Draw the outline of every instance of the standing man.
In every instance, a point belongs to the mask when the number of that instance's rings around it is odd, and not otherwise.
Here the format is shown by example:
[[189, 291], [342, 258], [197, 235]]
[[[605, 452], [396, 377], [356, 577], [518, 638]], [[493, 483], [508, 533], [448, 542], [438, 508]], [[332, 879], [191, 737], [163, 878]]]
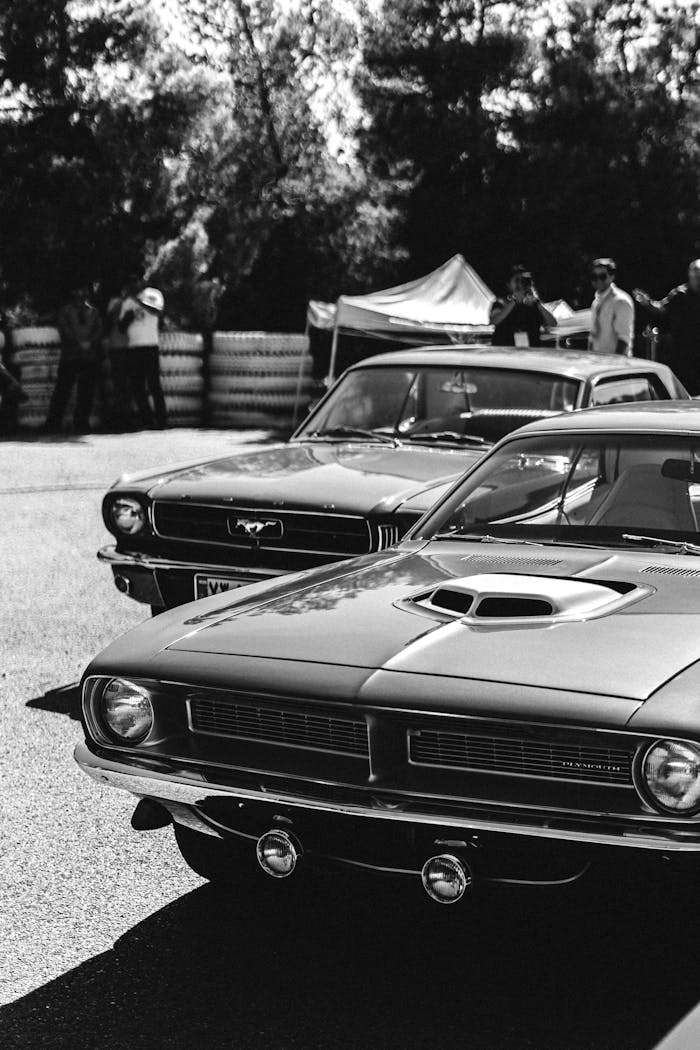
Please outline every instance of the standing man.
[[121, 294], [113, 297], [109, 300], [106, 313], [107, 339], [110, 361], [113, 403], [111, 407], [112, 420], [117, 430], [124, 430], [130, 422], [131, 391], [127, 371], [127, 349], [128, 341], [125, 327], [120, 323], [123, 303], [131, 294], [132, 289], [127, 286], [122, 289]]
[[[159, 333], [164, 307], [164, 297], [158, 289], [146, 287], [135, 297], [127, 297], [122, 304], [119, 324], [127, 338], [126, 356], [128, 373], [130, 377], [142, 425], [151, 425], [154, 415], [156, 427], [163, 429], [166, 425], [166, 408], [160, 380], [159, 355]], [[153, 402], [153, 412], [148, 399], [149, 393]]]
[[631, 355], [634, 336], [634, 304], [630, 296], [619, 288], [614, 282], [616, 271], [616, 263], [611, 258], [601, 258], [594, 261], [591, 273], [591, 279], [595, 292], [592, 308], [592, 322], [589, 340], [589, 350], [602, 354]]
[[505, 299], [497, 300], [491, 305], [490, 320], [494, 327], [492, 342], [493, 346], [536, 347], [541, 346], [542, 328], [556, 327], [556, 319], [541, 301], [535, 287], [532, 274], [520, 265], [513, 268], [509, 282], [509, 293]]
[[681, 381], [691, 393], [700, 393], [700, 258], [689, 263], [687, 283], [677, 286], [661, 301], [652, 300], [647, 293], [639, 289], [634, 290], [634, 299], [652, 314], [664, 320], [672, 338], [672, 351], [670, 365]]
[[61, 339], [61, 352], [57, 378], [44, 428], [48, 432], [54, 432], [60, 429], [64, 413], [74, 386], [77, 382], [77, 395], [74, 419], [74, 433], [89, 433], [89, 423], [101, 354], [102, 325], [98, 311], [90, 301], [89, 292], [83, 288], [74, 292], [66, 305], [59, 310], [57, 324]]

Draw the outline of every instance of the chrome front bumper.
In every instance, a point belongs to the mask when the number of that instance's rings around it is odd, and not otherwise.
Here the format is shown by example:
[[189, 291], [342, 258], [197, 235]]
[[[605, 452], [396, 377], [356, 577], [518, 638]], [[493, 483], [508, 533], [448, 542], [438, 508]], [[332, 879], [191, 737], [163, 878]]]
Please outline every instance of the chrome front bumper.
[[[190, 770], [179, 771], [162, 760], [149, 760], [151, 768], [129, 765], [126, 761], [94, 755], [84, 742], [76, 746], [74, 757], [81, 769], [97, 783], [129, 791], [139, 798], [146, 797], [160, 801], [170, 810], [175, 820], [185, 824], [194, 822], [189, 816], [210, 800], [224, 798], [245, 800], [354, 817], [446, 827], [474, 832], [485, 832], [584, 843], [594, 846], [621, 846], [667, 853], [700, 852], [700, 839], [697, 830], [661, 833], [652, 827], [633, 828], [619, 820], [602, 817], [594, 828], [582, 820], [570, 817], [539, 819], [533, 814], [524, 814], [518, 821], [485, 817], [481, 814], [461, 816], [453, 813], [412, 811], [408, 803], [405, 809], [375, 807], [370, 798], [367, 805], [351, 804], [307, 798], [290, 794], [236, 787], [212, 783]], [[214, 829], [207, 828], [210, 834], [218, 834]]]
[[[196, 563], [164, 558], [150, 554], [128, 553], [118, 551], [114, 545], [101, 548], [97, 553], [98, 560], [110, 566], [119, 590], [138, 601], [152, 605], [166, 605], [158, 581], [158, 574], [163, 572], [188, 573], [193, 577], [197, 573], [208, 573], [213, 575], [234, 577], [252, 583], [274, 578], [284, 574], [279, 570], [259, 569], [252, 570], [229, 565]], [[129, 583], [128, 589], [122, 589], [117, 582], [120, 577]]]

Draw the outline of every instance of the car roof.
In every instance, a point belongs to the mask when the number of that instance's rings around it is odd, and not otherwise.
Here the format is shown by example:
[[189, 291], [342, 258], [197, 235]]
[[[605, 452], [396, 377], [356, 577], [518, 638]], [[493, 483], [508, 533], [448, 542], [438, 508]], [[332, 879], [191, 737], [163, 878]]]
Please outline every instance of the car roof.
[[674, 432], [687, 432], [700, 433], [700, 401], [690, 399], [679, 401], [661, 401], [629, 402], [617, 405], [602, 406], [586, 409], [573, 413], [565, 413], [528, 424], [513, 433], [520, 435], [558, 431], [578, 432], [583, 431], [594, 431], [605, 432], [616, 431], [669, 433]]
[[669, 376], [671, 371], [665, 365], [649, 360], [618, 355], [604, 355], [583, 351], [537, 348], [494, 347], [490, 345], [467, 345], [446, 347], [442, 345], [398, 350], [368, 358], [354, 365], [348, 371], [371, 367], [428, 365], [450, 367], [476, 366], [551, 373], [567, 378], [584, 381], [610, 372], [618, 373], [644, 371]]

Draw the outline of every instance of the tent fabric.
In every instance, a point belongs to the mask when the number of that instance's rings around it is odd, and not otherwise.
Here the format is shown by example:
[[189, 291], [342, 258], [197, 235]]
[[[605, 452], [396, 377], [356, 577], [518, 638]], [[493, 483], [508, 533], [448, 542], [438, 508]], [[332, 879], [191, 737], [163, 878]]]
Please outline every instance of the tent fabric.
[[551, 334], [559, 341], [567, 337], [586, 334], [590, 332], [592, 323], [592, 313], [591, 309], [584, 309], [582, 310], [572, 311], [569, 316], [561, 317], [557, 317], [558, 324], [556, 328], [551, 330]]
[[330, 330], [335, 327], [336, 311], [336, 304], [316, 300], [310, 300], [308, 304], [307, 315], [307, 324], [312, 327], [324, 330]]
[[463, 257], [458, 254], [424, 277], [384, 290], [361, 296], [341, 296], [337, 302], [335, 323], [338, 329], [365, 332], [390, 332], [398, 335], [403, 332], [428, 331], [457, 333], [483, 329], [490, 331], [489, 310], [495, 296]]

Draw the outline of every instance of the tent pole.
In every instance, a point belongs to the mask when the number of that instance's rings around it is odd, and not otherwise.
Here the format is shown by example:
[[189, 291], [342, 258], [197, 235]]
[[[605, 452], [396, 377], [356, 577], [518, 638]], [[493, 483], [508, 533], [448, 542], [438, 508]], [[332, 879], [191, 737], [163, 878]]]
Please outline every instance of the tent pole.
[[334, 326], [328, 375], [327, 379], [329, 388], [334, 378], [337, 355], [338, 345], [339, 329], [337, 321], [337, 312]]
[[304, 334], [307, 341], [306, 351], [301, 355], [298, 369], [293, 418], [293, 427], [295, 431], [297, 426], [303, 379], [304, 368], [307, 356], [309, 352], [309, 321], [307, 316], [307, 320]]

